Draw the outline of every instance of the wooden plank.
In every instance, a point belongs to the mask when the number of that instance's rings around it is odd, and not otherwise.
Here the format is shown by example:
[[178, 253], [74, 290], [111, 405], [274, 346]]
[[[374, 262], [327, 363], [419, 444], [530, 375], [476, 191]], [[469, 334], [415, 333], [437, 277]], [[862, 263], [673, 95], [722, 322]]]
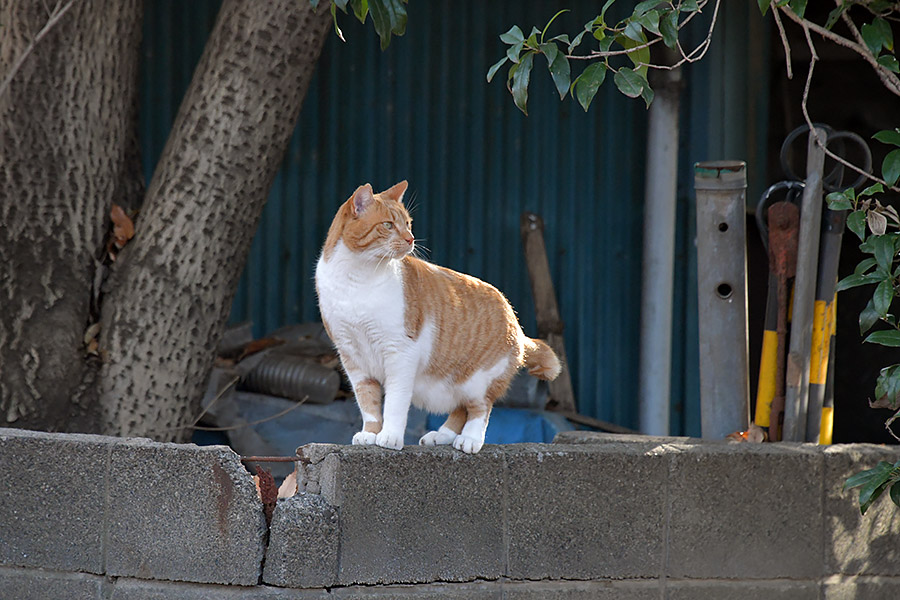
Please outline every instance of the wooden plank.
[[560, 317], [556, 296], [551, 276], [543, 234], [544, 226], [543, 220], [535, 213], [525, 212], [521, 215], [520, 229], [523, 242], [525, 258], [529, 274], [534, 301], [539, 338], [545, 340], [558, 356], [562, 364], [562, 371], [557, 379], [549, 383], [549, 394], [548, 409], [571, 412], [576, 411], [576, 406], [565, 349], [563, 333], [564, 325]]

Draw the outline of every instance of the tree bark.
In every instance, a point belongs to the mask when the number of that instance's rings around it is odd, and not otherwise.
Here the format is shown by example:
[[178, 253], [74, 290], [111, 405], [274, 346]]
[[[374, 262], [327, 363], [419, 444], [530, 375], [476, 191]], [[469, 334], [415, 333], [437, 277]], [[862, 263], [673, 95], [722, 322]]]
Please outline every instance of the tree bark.
[[102, 306], [100, 398], [104, 431], [124, 435], [144, 435], [160, 439], [184, 440], [199, 409], [199, 402], [262, 209], [293, 130], [321, 48], [330, 28], [330, 12], [321, 7], [317, 15], [306, 0], [225, 0], [147, 192], [134, 239], [125, 247], [114, 267]]
[[[141, 191], [134, 152], [135, 115], [142, 8], [141, 0], [122, 0], [118, 2], [76, 2], [33, 48], [0, 98], [0, 238], [0, 424], [60, 431], [89, 421], [87, 393], [95, 369], [84, 350], [84, 333], [91, 321], [91, 291], [108, 228], [111, 203], [132, 204]], [[9, 1], [0, 4], [0, 73], [5, 79], [14, 61], [26, 51], [49, 17], [45, 1]]]

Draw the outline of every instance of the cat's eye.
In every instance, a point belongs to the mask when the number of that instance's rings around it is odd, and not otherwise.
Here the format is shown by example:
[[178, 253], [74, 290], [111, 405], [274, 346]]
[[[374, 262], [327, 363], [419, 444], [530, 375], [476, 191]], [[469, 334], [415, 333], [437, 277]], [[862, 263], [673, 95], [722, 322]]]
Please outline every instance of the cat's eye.
[[391, 222], [383, 222], [382, 225], [387, 229], [392, 229], [393, 227], [393, 223]]

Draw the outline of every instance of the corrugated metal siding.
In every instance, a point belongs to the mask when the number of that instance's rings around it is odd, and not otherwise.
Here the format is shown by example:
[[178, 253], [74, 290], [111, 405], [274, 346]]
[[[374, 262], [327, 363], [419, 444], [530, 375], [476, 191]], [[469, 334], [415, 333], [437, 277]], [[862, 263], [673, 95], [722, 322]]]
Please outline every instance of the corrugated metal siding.
[[[558, 20], [560, 31], [576, 31], [597, 12], [596, 2], [441, 1], [410, 3], [408, 32], [382, 54], [373, 30], [346, 16], [341, 21], [347, 44], [332, 37], [326, 45], [282, 169], [275, 182], [233, 307], [232, 320], [253, 320], [257, 335], [287, 323], [318, 319], [312, 272], [334, 210], [364, 181], [382, 190], [402, 179], [409, 179], [417, 237], [423, 238], [434, 262], [483, 278], [501, 288], [516, 308], [527, 334], [536, 335], [532, 300], [519, 237], [519, 216], [525, 209], [543, 215], [551, 270], [558, 292], [579, 411], [631, 427], [637, 427], [637, 383], [643, 175], [646, 112], [642, 102], [625, 99], [610, 84], [603, 87], [587, 115], [571, 98], [561, 103], [543, 66], [534, 71], [527, 118], [515, 108], [500, 76], [490, 86], [484, 75], [507, 47], [496, 37], [512, 25], [542, 25], [561, 7], [573, 9]], [[173, 3], [147, 2], [143, 127], [145, 162], [149, 176], [200, 51], [218, 2]], [[696, 361], [678, 365], [675, 405], [687, 406], [684, 397], [696, 391]], [[681, 215], [681, 272], [688, 272], [692, 246], [687, 215]], [[687, 316], [676, 329], [676, 356], [680, 355], [697, 321]], [[681, 275], [677, 300], [683, 315], [690, 313], [690, 287]], [[673, 418], [673, 432], [681, 434], [690, 411], [682, 410]], [[688, 112], [707, 108], [703, 100], [693, 97]]]

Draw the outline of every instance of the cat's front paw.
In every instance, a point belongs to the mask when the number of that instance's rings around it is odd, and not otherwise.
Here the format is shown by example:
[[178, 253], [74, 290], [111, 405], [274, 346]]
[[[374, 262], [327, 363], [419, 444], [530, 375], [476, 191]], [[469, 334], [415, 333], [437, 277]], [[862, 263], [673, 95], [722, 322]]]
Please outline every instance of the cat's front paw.
[[438, 431], [430, 431], [420, 438], [419, 444], [424, 446], [447, 445], [452, 444], [458, 434], [442, 426]]
[[376, 443], [376, 434], [371, 432], [363, 431], [355, 433], [352, 439], [352, 445], [372, 445]]
[[402, 431], [398, 432], [383, 430], [375, 436], [375, 444], [380, 447], [397, 450], [402, 450], [404, 443], [404, 436]]
[[468, 454], [478, 453], [484, 444], [484, 440], [474, 438], [461, 434], [456, 436], [453, 442], [453, 447]]

